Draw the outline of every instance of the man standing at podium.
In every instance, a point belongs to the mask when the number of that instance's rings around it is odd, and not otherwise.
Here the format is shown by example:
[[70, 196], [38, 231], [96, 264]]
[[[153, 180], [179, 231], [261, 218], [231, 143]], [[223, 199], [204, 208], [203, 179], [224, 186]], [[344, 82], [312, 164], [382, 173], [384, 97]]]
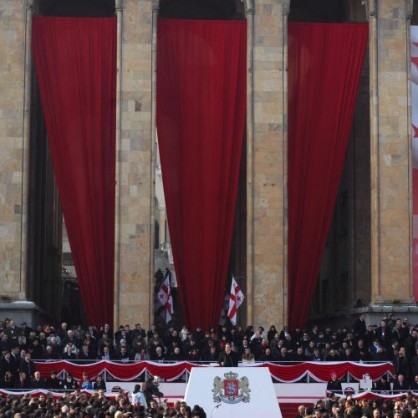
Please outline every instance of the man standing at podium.
[[223, 352], [220, 353], [219, 360], [218, 362], [221, 367], [237, 367], [238, 365], [238, 355], [233, 350], [232, 352], [231, 344], [227, 343]]

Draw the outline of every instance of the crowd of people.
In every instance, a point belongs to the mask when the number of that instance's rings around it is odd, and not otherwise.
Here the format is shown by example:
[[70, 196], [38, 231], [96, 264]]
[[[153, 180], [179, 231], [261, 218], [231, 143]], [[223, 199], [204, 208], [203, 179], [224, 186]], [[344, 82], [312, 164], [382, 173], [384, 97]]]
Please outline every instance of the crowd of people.
[[319, 400], [314, 406], [313, 404], [299, 405], [296, 418], [416, 418], [418, 415], [418, 403], [416, 397], [410, 394], [407, 394], [399, 399], [391, 400], [384, 400], [380, 399], [372, 400], [364, 399], [356, 400], [350, 397], [331, 397], [324, 400]]
[[132, 328], [128, 325], [122, 325], [114, 332], [108, 323], [100, 328], [90, 326], [84, 329], [80, 326], [69, 326], [65, 321], [56, 327], [50, 324], [40, 325], [33, 328], [24, 323], [18, 326], [11, 318], [0, 323], [0, 386], [5, 388], [4, 381], [17, 380], [20, 373], [25, 373], [27, 378], [33, 378], [35, 370], [34, 360], [46, 361], [65, 360], [81, 362], [92, 362], [98, 360], [106, 360], [124, 362], [147, 360], [162, 362], [186, 361], [217, 363], [230, 366], [241, 362], [266, 362], [289, 363], [309, 361], [345, 361], [378, 362], [389, 361], [393, 362], [396, 375], [402, 374], [408, 384], [413, 383], [418, 372], [418, 326], [409, 323], [408, 318], [396, 318], [391, 314], [382, 318], [379, 325], [373, 324], [366, 325], [364, 314], [354, 320], [350, 327], [335, 329], [328, 327], [321, 329], [316, 326], [306, 329], [297, 328], [292, 331], [285, 327], [279, 331], [273, 324], [268, 330], [261, 326], [257, 328], [249, 326], [245, 329], [239, 326], [230, 327], [226, 326], [204, 330], [198, 327], [190, 331], [184, 326], [181, 330], [170, 327], [161, 331], [153, 324], [146, 330], [138, 323]]
[[[0, 389], [43, 389], [72, 392], [84, 389], [96, 391], [98, 395], [88, 401], [89, 406], [107, 388], [100, 375], [92, 382], [86, 374], [79, 382], [67, 373], [63, 379], [54, 372], [45, 380], [36, 369], [36, 361], [54, 361], [62, 359], [71, 361], [88, 363], [100, 360], [127, 362], [147, 360], [159, 362], [170, 362], [183, 361], [215, 363], [227, 367], [237, 366], [239, 362], [250, 363], [259, 361], [286, 364], [309, 361], [328, 361], [393, 362], [395, 377], [384, 376], [372, 386], [377, 392], [418, 391], [418, 326], [411, 324], [407, 318], [397, 318], [392, 314], [382, 317], [380, 324], [366, 324], [364, 315], [360, 315], [349, 326], [336, 329], [329, 327], [321, 329], [316, 325], [306, 329], [298, 328], [291, 330], [286, 327], [277, 330], [273, 324], [267, 330], [263, 327], [222, 326], [206, 330], [168, 327], [161, 331], [153, 324], [146, 330], [138, 323], [132, 328], [128, 325], [121, 325], [114, 331], [108, 323], [99, 328], [93, 327], [70, 326], [64, 322], [59, 325], [47, 324], [32, 327], [25, 323], [18, 325], [11, 318], [0, 322]], [[339, 391], [342, 383], [333, 377], [328, 384], [330, 393]], [[136, 392], [138, 400], [146, 393], [139, 385]], [[27, 409], [31, 400], [24, 397], [17, 404], [28, 403], [23, 409]], [[150, 401], [148, 397], [146, 406], [139, 403], [136, 407], [148, 410]], [[130, 408], [135, 407], [131, 398]], [[134, 411], [122, 411], [124, 415]], [[9, 401], [3, 400], [3, 405]]]
[[122, 393], [116, 397], [111, 399], [105, 396], [100, 391], [88, 396], [83, 393], [74, 392], [63, 397], [57, 398], [43, 394], [37, 397], [26, 395], [19, 397], [14, 396], [0, 397], [0, 417], [9, 418], [51, 418], [55, 417], [66, 418], [141, 418], [147, 417], [154, 418], [173, 417], [182, 418], [206, 418], [206, 414], [202, 408], [197, 405], [191, 407], [184, 402], [177, 402], [171, 406], [165, 403], [158, 403], [154, 400], [147, 407], [139, 403], [135, 403]]

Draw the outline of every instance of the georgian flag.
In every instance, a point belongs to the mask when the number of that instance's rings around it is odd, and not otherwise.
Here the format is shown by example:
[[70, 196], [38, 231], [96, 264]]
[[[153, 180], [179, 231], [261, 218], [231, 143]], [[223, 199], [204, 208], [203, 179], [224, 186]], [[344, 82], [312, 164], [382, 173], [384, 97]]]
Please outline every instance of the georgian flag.
[[244, 295], [242, 292], [240, 287], [236, 281], [234, 277], [232, 277], [231, 289], [230, 294], [229, 304], [228, 317], [233, 325], [236, 325], [237, 315], [237, 311], [239, 307], [240, 307], [244, 300]]
[[171, 292], [169, 277], [167, 276], [164, 281], [158, 293], [158, 299], [161, 305], [163, 306], [166, 313], [166, 323], [168, 323], [171, 319], [173, 312], [174, 314], [173, 307], [173, 302]]

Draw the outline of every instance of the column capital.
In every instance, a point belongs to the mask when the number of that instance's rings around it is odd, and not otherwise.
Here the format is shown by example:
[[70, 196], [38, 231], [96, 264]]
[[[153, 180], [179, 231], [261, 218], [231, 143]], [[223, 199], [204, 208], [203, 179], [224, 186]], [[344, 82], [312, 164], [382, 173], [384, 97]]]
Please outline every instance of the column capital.
[[376, 0], [362, 0], [361, 4], [365, 7], [366, 11], [366, 16], [369, 21], [371, 17], [376, 16], [377, 12], [377, 4]]
[[290, 0], [283, 0], [282, 5], [282, 12], [283, 16], [288, 16], [290, 12]]
[[253, 15], [254, 13], [254, 0], [244, 0], [245, 4], [245, 14], [248, 15]]
[[413, 7], [414, 1], [412, 0], [405, 0], [405, 19], [407, 20], [411, 20], [413, 16]]
[[33, 7], [33, 0], [26, 0], [25, 4], [26, 10], [31, 10]]
[[124, 0], [115, 0], [115, 10], [116, 12], [123, 11], [125, 7]]
[[161, 1], [157, 0], [152, 0], [152, 7], [153, 11], [159, 11], [159, 2]]

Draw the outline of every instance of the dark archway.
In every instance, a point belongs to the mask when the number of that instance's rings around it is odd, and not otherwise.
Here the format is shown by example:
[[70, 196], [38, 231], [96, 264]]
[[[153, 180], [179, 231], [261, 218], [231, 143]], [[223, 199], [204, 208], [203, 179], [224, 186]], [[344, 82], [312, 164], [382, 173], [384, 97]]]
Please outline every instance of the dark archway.
[[243, 2], [236, 0], [160, 0], [159, 13], [159, 17], [163, 18], [182, 19], [228, 20], [245, 19], [243, 7]]

